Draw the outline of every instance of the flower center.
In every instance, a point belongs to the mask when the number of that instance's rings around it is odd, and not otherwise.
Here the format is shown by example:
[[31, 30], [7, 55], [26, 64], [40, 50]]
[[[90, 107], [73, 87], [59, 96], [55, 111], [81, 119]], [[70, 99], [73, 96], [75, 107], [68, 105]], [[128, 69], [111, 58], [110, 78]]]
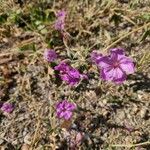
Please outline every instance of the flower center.
[[120, 64], [119, 61], [117, 61], [113, 63], [113, 67], [116, 68], [118, 68]]
[[68, 110], [65, 108], [62, 109], [63, 113], [64, 112]]

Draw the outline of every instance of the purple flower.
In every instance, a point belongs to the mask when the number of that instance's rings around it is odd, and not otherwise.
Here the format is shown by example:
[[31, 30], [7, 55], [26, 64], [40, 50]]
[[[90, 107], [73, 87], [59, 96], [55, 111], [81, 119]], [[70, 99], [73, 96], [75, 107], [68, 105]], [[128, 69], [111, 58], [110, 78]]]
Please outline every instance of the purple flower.
[[77, 84], [80, 80], [80, 74], [78, 70], [73, 68], [69, 68], [71, 69], [69, 71], [65, 73], [60, 75], [62, 80], [66, 81], [67, 84], [73, 85]]
[[55, 61], [56, 58], [57, 60], [57, 56], [56, 52], [52, 49], [47, 49], [44, 53], [44, 57], [48, 62], [52, 62]]
[[12, 112], [14, 108], [12, 104], [7, 102], [3, 104], [1, 108], [2, 111], [7, 113], [11, 113]]
[[66, 12], [62, 10], [63, 11], [59, 11], [56, 15], [57, 19], [55, 23], [55, 29], [58, 30], [64, 30], [65, 22]]
[[110, 54], [109, 56], [105, 56], [101, 57], [101, 58], [98, 62], [98, 66], [101, 67], [101, 75], [102, 79], [109, 81], [112, 81], [116, 83], [121, 83], [125, 81], [127, 76], [127, 74], [131, 74], [134, 73], [135, 69], [135, 67], [132, 59], [126, 56], [125, 55], [123, 49], [114, 48], [116, 49], [110, 49]]
[[73, 113], [71, 113], [75, 110], [76, 106], [75, 104], [67, 101], [68, 100], [63, 100], [63, 101], [58, 103], [56, 106], [56, 113], [58, 118], [64, 118], [65, 120], [69, 120], [72, 116]]
[[60, 71], [60, 74], [59, 74], [62, 80], [66, 82], [68, 84], [72, 86], [78, 83], [80, 83], [78, 82], [82, 79], [87, 79], [87, 75], [83, 74], [79, 74], [81, 73], [76, 69], [70, 66], [66, 63], [65, 62], [61, 62], [57, 67], [56, 65], [54, 69]]

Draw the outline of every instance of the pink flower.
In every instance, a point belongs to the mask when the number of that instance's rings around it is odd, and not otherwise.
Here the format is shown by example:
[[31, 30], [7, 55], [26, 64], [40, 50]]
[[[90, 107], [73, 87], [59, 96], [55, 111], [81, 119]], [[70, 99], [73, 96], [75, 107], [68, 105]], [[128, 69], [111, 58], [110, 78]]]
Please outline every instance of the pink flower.
[[102, 56], [97, 63], [98, 67], [102, 68], [101, 69], [101, 78], [108, 81], [112, 81], [116, 83], [123, 83], [126, 79], [128, 74], [133, 74], [135, 70], [135, 67], [132, 59], [126, 56], [125, 55], [124, 50], [119, 48], [115, 48], [110, 50], [110, 55], [108, 56]]
[[72, 86], [76, 85], [81, 79], [86, 79], [88, 78], [87, 75], [83, 74], [79, 74], [81, 73], [76, 69], [70, 66], [66, 63], [65, 62], [61, 62], [59, 65], [55, 66], [55, 67], [54, 69], [59, 71], [60, 72], [59, 76], [60, 74], [60, 78], [68, 84]]
[[63, 100], [63, 101], [58, 103], [56, 106], [56, 113], [58, 118], [64, 118], [65, 120], [69, 120], [72, 116], [73, 113], [71, 113], [75, 110], [76, 106], [75, 104], [67, 101], [68, 100]]
[[66, 12], [62, 10], [63, 11], [59, 11], [56, 15], [57, 19], [55, 23], [55, 29], [58, 30], [64, 30], [65, 22]]
[[49, 62], [51, 62], [55, 61], [56, 58], [57, 60], [57, 55], [55, 51], [52, 49], [49, 49], [45, 50], [44, 54], [44, 58]]
[[1, 108], [2, 111], [7, 113], [11, 113], [12, 112], [14, 108], [12, 104], [7, 102], [3, 104]]

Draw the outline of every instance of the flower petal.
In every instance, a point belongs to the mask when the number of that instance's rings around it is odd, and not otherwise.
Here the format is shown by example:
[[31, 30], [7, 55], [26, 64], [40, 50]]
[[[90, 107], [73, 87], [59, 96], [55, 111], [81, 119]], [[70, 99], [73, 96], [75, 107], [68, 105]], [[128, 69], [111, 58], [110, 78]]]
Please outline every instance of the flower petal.
[[57, 117], [59, 118], [63, 118], [65, 116], [65, 112], [61, 111], [62, 112], [57, 112]]
[[105, 68], [101, 69], [101, 76], [103, 80], [105, 80], [112, 81], [113, 79], [113, 69], [112, 69]]
[[123, 83], [121, 82], [125, 81], [126, 77], [126, 75], [120, 68], [116, 68], [114, 69], [109, 69], [111, 70], [106, 69], [102, 69], [101, 71], [101, 75], [102, 79], [109, 81], [112, 81], [116, 83]]
[[126, 79], [126, 74], [119, 68], [115, 68], [113, 71], [113, 81], [116, 83], [121, 83], [125, 81]]
[[127, 74], [131, 74], [135, 72], [135, 68], [134, 64], [130, 62], [128, 62], [120, 64], [121, 69], [127, 73]]
[[124, 55], [125, 53], [123, 48], [114, 48], [110, 49], [110, 51], [111, 55], [113, 53]]
[[72, 111], [76, 108], [76, 105], [72, 103], [69, 103], [68, 107], [67, 105], [67, 110]]
[[64, 117], [64, 119], [69, 120], [72, 116], [72, 112], [70, 111], [66, 111]]
[[99, 61], [98, 66], [104, 68], [110, 67], [111, 66], [111, 62], [109, 57], [106, 56], [102, 57]]

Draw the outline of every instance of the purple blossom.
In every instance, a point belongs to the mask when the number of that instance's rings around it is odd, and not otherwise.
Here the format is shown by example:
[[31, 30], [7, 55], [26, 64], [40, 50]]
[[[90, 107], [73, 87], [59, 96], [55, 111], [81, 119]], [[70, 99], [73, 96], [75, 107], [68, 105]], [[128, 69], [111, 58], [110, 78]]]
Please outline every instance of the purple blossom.
[[127, 74], [131, 74], [134, 73], [135, 69], [135, 67], [132, 59], [126, 56], [125, 55], [124, 50], [120, 48], [115, 48], [110, 50], [110, 55], [108, 56], [103, 56], [99, 59], [97, 58], [98, 61], [97, 62], [98, 67], [102, 68], [101, 69], [101, 78], [108, 81], [112, 81], [116, 83], [122, 83], [126, 80], [127, 76]]
[[65, 120], [69, 120], [72, 116], [73, 112], [76, 108], [76, 105], [73, 103], [66, 101], [68, 100], [64, 100], [60, 102], [56, 105], [56, 113], [58, 118], [64, 118]]
[[67, 84], [73, 85], [77, 84], [80, 80], [80, 74], [78, 70], [73, 68], [69, 68], [71, 69], [69, 71], [65, 73], [60, 75], [62, 80], [66, 81]]
[[55, 23], [55, 29], [58, 30], [64, 30], [65, 22], [66, 13], [63, 9], [62, 11], [59, 11], [56, 15], [57, 19]]
[[12, 112], [14, 108], [12, 104], [7, 102], [3, 104], [1, 108], [2, 111], [7, 113], [11, 113]]
[[81, 73], [76, 69], [70, 66], [66, 63], [65, 62], [61, 62], [61, 63], [53, 69], [60, 71], [60, 74], [59, 74], [62, 80], [66, 82], [68, 84], [73, 86], [74, 85], [78, 83], [80, 83], [78, 82], [82, 79], [87, 79], [87, 75], [83, 74], [79, 74]]
[[44, 54], [44, 58], [49, 62], [51, 62], [55, 61], [56, 58], [57, 60], [57, 55], [55, 51], [52, 49], [49, 49], [45, 50]]

